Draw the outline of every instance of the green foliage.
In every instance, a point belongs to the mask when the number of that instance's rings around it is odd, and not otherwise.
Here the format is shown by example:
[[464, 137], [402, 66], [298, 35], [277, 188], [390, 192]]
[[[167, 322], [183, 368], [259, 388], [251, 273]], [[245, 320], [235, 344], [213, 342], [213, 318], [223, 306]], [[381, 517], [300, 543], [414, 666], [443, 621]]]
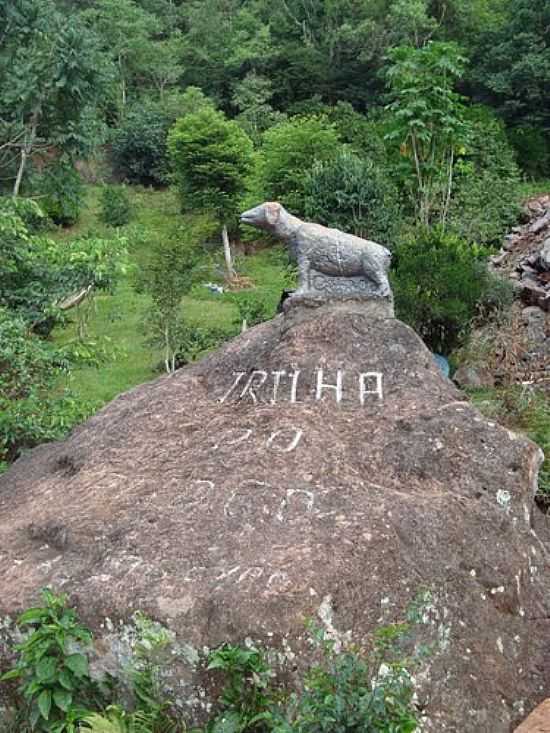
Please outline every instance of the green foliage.
[[386, 137], [400, 150], [402, 161], [400, 173], [403, 187], [408, 194], [418, 221], [425, 226], [438, 222], [445, 226], [453, 189], [454, 164], [457, 155], [464, 148], [468, 135], [463, 98], [454, 89], [454, 85], [464, 74], [466, 60], [455, 43], [430, 42], [420, 48], [401, 46], [393, 49], [387, 54], [391, 63], [386, 73], [392, 101], [387, 109], [392, 113], [392, 128]]
[[187, 217], [184, 224], [177, 229], [168, 240], [154, 243], [138, 274], [138, 288], [151, 296], [152, 307], [147, 320], [153, 343], [163, 347], [166, 371], [172, 373], [178, 364], [178, 355], [182, 355], [200, 336], [182, 318], [181, 308], [182, 298], [192, 287], [195, 275], [195, 268], [201, 257], [201, 244], [212, 235], [216, 225], [207, 215], [200, 217]]
[[41, 198], [42, 207], [49, 218], [56, 224], [63, 226], [71, 226], [78, 220], [83, 202], [83, 185], [79, 174], [69, 160], [60, 160], [47, 168], [43, 175], [36, 184]]
[[376, 634], [374, 648], [370, 656], [365, 656], [352, 649], [336, 650], [335, 642], [327, 639], [322, 629], [314, 632], [323, 651], [323, 663], [313, 667], [307, 675], [302, 696], [292, 696], [289, 717], [272, 729], [277, 733], [354, 733], [358, 731], [366, 733], [413, 733], [418, 727], [419, 717], [414, 705], [414, 688], [408, 667], [413, 661], [403, 661], [398, 649], [398, 643], [408, 630], [407, 625], [395, 625], [379, 629]]
[[473, 76], [484, 99], [493, 104], [504, 118], [515, 125], [519, 124], [536, 125], [547, 129], [550, 121], [550, 108], [548, 104], [548, 86], [550, 82], [550, 40], [548, 32], [550, 21], [550, 6], [546, 0], [510, 0], [506, 5], [507, 12], [503, 22], [482, 35], [476, 52], [476, 66]]
[[129, 223], [132, 213], [129, 197], [124, 187], [105, 186], [102, 192], [100, 201], [101, 207], [100, 217], [103, 222], [109, 225], [116, 227], [124, 226]]
[[327, 226], [332, 226], [348, 232], [392, 246], [399, 230], [401, 213], [396, 190], [380, 170], [370, 162], [343, 150], [327, 163], [316, 163], [305, 179], [305, 214], [307, 218]]
[[334, 157], [341, 145], [336, 128], [323, 117], [294, 117], [271, 128], [264, 134], [259, 171], [258, 194], [265, 199], [279, 201], [293, 213], [303, 215], [305, 206], [305, 190], [308, 171], [318, 162], [325, 162]]
[[433, 351], [444, 354], [450, 353], [466, 334], [480, 302], [490, 288], [491, 279], [484, 262], [485, 250], [468, 243], [453, 234], [444, 232], [440, 229], [420, 230], [402, 241], [396, 249], [392, 282], [395, 298], [397, 316], [415, 329]]
[[28, 633], [22, 642], [16, 646], [19, 657], [15, 667], [1, 677], [2, 681], [13, 679], [19, 680], [27, 714], [32, 729], [49, 733], [79, 733], [79, 723], [87, 713], [86, 707], [95, 703], [98, 697], [98, 690], [90, 677], [86, 650], [91, 646], [92, 636], [90, 631], [78, 622], [75, 611], [67, 607], [67, 600], [65, 595], [56, 596], [46, 588], [42, 593], [44, 606], [27, 610], [18, 620], [18, 625], [27, 629]]
[[83, 123], [89, 109], [98, 102], [105, 90], [108, 79], [108, 67], [98, 48], [96, 37], [84, 28], [73, 12], [69, 21], [52, 0], [14, 0], [12, 10], [1, 25], [3, 29], [0, 56], [0, 116], [6, 124], [7, 144], [18, 149], [17, 169], [19, 174], [13, 188], [14, 194], [18, 194], [28, 159], [38, 145], [55, 145], [57, 149], [72, 156], [87, 154], [94, 143], [93, 128]]
[[534, 179], [544, 177], [547, 173], [550, 167], [550, 134], [542, 129], [531, 125], [522, 125], [511, 128], [508, 132], [509, 139], [517, 155], [519, 165], [523, 172], [530, 178]]
[[274, 316], [274, 308], [268, 293], [256, 290], [250, 291], [244, 290], [229, 294], [231, 301], [236, 305], [238, 314], [234, 320], [235, 327], [240, 328], [245, 321], [248, 328], [270, 319]]
[[141, 106], [130, 111], [114, 134], [111, 147], [111, 153], [115, 171], [120, 176], [132, 183], [159, 186], [167, 182], [168, 166], [166, 148], [166, 142], [169, 126], [169, 119], [165, 113], [157, 109], [143, 108]]
[[239, 203], [246, 187], [246, 181], [252, 165], [252, 144], [249, 138], [236, 122], [228, 121], [223, 114], [208, 106], [197, 112], [188, 114], [178, 120], [169, 134], [168, 147], [173, 168], [184, 211], [212, 212], [221, 223], [226, 225], [235, 222], [239, 209]]
[[58, 375], [69, 368], [66, 352], [56, 348], [31, 333], [21, 318], [0, 307], [0, 461], [13, 460], [22, 450], [46, 441], [60, 438], [74, 425], [89, 414], [90, 406], [77, 400], [68, 392], [56, 394], [53, 388]]
[[37, 202], [29, 198], [0, 197], [0, 212], [4, 218], [5, 216], [16, 217], [21, 220], [28, 233], [34, 233], [44, 228], [47, 223], [47, 218]]
[[503, 124], [486, 108], [478, 105], [469, 109], [466, 116], [469, 127], [469, 140], [455, 166], [455, 188], [450, 206], [449, 221], [451, 227], [463, 238], [474, 243], [491, 246], [499, 245], [504, 235], [517, 221], [520, 212], [519, 173], [513, 150], [508, 142]]
[[270, 689], [273, 674], [262, 651], [257, 649], [226, 644], [209, 655], [208, 670], [219, 670], [225, 673], [225, 685], [220, 700], [223, 707], [222, 711], [207, 727], [207, 733], [242, 733], [247, 730], [257, 730], [262, 721], [272, 721], [272, 715], [268, 708], [273, 704], [274, 691]]

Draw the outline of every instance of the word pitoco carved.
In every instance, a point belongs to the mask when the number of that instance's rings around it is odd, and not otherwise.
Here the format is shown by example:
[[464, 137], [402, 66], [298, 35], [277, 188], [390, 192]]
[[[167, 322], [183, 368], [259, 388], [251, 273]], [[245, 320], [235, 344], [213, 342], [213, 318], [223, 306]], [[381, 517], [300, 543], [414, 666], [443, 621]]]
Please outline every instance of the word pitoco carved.
[[292, 299], [299, 297], [311, 298], [315, 300], [344, 299], [384, 299], [392, 304], [392, 296], [388, 275], [391, 253], [381, 245], [338, 230], [303, 221], [287, 212], [282, 205], [276, 202], [266, 202], [241, 214], [241, 221], [273, 234], [287, 244], [298, 261], [299, 275], [299, 289], [293, 294]]

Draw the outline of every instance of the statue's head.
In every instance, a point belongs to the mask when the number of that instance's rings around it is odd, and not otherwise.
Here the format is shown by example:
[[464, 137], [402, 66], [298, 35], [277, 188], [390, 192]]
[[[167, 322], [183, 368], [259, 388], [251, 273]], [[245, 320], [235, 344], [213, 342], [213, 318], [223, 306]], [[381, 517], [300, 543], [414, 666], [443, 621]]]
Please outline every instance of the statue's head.
[[285, 209], [279, 202], [266, 202], [245, 212], [241, 215], [240, 220], [243, 223], [249, 224], [257, 228], [269, 231], [274, 231], [278, 224]]

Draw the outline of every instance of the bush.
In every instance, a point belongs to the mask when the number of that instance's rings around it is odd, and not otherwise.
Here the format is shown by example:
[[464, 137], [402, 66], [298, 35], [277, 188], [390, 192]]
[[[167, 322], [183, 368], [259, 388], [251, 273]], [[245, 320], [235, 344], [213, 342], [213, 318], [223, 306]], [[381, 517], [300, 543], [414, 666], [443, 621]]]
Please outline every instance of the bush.
[[522, 126], [513, 128], [508, 131], [508, 138], [516, 153], [519, 165], [523, 172], [529, 177], [535, 179], [547, 176], [550, 165], [550, 135], [539, 127]]
[[304, 190], [305, 214], [307, 218], [327, 226], [332, 226], [364, 238], [369, 238], [387, 245], [393, 245], [400, 223], [401, 214], [396, 191], [380, 170], [370, 162], [343, 150], [330, 161], [316, 163], [305, 179]]
[[437, 228], [420, 230], [399, 244], [395, 252], [392, 282], [395, 298], [397, 317], [412, 326], [434, 352], [449, 354], [466, 335], [480, 303], [491, 288], [491, 278], [486, 267], [484, 250], [469, 244], [455, 235]]
[[127, 225], [131, 218], [131, 207], [128, 195], [124, 187], [106, 186], [102, 191], [100, 201], [101, 210], [100, 211], [100, 217], [103, 222], [111, 226], [117, 227]]
[[37, 232], [47, 224], [47, 217], [40, 207], [37, 202], [29, 198], [17, 197], [18, 198], [8, 197], [0, 197], [0, 216], [9, 213], [19, 218], [26, 228], [29, 233]]
[[451, 204], [449, 219], [451, 228], [461, 237], [468, 241], [483, 245], [494, 246], [499, 244], [503, 236], [516, 222], [520, 212], [519, 171], [513, 150], [508, 142], [503, 124], [486, 108], [478, 105], [468, 110], [467, 117], [470, 128], [469, 139], [464, 153], [459, 159], [455, 167], [455, 188]]
[[51, 345], [29, 332], [23, 320], [0, 307], [0, 462], [11, 462], [25, 449], [30, 448], [42, 442], [61, 438], [71, 428], [91, 413], [90, 406], [75, 399], [69, 392], [55, 394], [53, 388], [58, 375], [68, 367], [65, 354], [55, 349]]
[[41, 203], [43, 209], [47, 216], [56, 224], [66, 227], [75, 224], [79, 217], [83, 201], [83, 185], [79, 174], [70, 161], [60, 160], [47, 169], [38, 182], [39, 193], [43, 196]]
[[248, 328], [270, 319], [274, 316], [274, 309], [272, 305], [272, 298], [269, 297], [270, 293], [264, 293], [257, 291], [242, 291], [229, 294], [229, 299], [236, 305], [238, 314], [232, 323], [240, 330], [244, 321]]
[[266, 199], [279, 201], [294, 214], [303, 215], [305, 208], [305, 185], [308, 172], [316, 162], [324, 162], [333, 158], [341, 146], [340, 139], [335, 127], [324, 117], [296, 117], [270, 128], [264, 135], [259, 168], [258, 194]]
[[111, 153], [115, 171], [118, 175], [132, 183], [147, 185], [160, 186], [167, 183], [168, 166], [166, 150], [166, 143], [169, 126], [169, 120], [165, 114], [157, 110], [147, 109], [137, 109], [128, 113], [120, 128], [116, 132], [112, 141]]

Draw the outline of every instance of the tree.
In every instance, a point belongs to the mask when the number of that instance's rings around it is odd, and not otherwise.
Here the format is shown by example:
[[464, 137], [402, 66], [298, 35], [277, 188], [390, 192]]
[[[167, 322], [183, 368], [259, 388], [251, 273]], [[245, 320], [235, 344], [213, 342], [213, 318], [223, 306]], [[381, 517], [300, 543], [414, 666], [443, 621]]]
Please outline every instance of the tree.
[[167, 373], [173, 373], [176, 368], [176, 360], [186, 339], [188, 327], [182, 312], [182, 298], [191, 288], [194, 282], [195, 268], [200, 258], [200, 245], [211, 236], [216, 223], [207, 216], [186, 217], [184, 224], [166, 240], [158, 241], [153, 245], [140, 269], [138, 277], [138, 287], [151, 295], [153, 305], [148, 321], [153, 337], [153, 342], [163, 346], [164, 354], [164, 362]]
[[227, 120], [224, 114], [206, 106], [200, 111], [186, 115], [176, 122], [168, 136], [168, 148], [184, 211], [212, 212], [221, 225], [227, 275], [230, 279], [235, 273], [232, 260], [227, 226], [236, 222], [241, 198], [246, 188], [247, 178], [252, 168], [253, 148], [251, 140], [236, 122]]
[[12, 136], [7, 145], [18, 150], [19, 163], [13, 186], [13, 196], [19, 195], [28, 159], [36, 149], [55, 146], [71, 156], [86, 148], [90, 141], [82, 124], [86, 109], [94, 104], [101, 96], [108, 78], [106, 65], [100, 53], [95, 36], [86, 29], [74, 17], [69, 24], [50, 0], [16, 0], [8, 19], [8, 29], [0, 55], [0, 117]]
[[133, 77], [140, 74], [148, 76], [148, 64], [152, 51], [151, 47], [153, 35], [160, 31], [160, 21], [153, 15], [144, 10], [132, 0], [97, 0], [92, 7], [83, 12], [82, 16], [86, 21], [101, 37], [105, 53], [109, 55], [116, 68], [119, 91], [118, 95], [121, 115], [123, 115], [128, 101], [128, 92]]
[[397, 145], [402, 158], [406, 162], [403, 172], [405, 186], [411, 196], [418, 220], [427, 227], [436, 219], [444, 226], [447, 218], [452, 195], [454, 170], [457, 153], [462, 150], [467, 139], [468, 127], [465, 120], [465, 109], [462, 98], [454, 89], [455, 82], [463, 76], [466, 60], [455, 43], [430, 42], [423, 47], [399, 46], [389, 52], [388, 56], [391, 64], [386, 73], [392, 101], [387, 108], [392, 116], [392, 128], [386, 138]]
[[233, 105], [240, 111], [236, 119], [257, 145], [260, 141], [261, 135], [265, 130], [284, 119], [285, 115], [274, 110], [269, 101], [273, 95], [272, 84], [270, 80], [254, 72], [249, 72], [246, 77], [236, 84], [232, 100]]
[[300, 117], [292, 118], [271, 128], [265, 133], [261, 150], [260, 180], [259, 185], [264, 198], [281, 201], [291, 212], [300, 215], [304, 213], [304, 202], [305, 184], [308, 172], [316, 162], [326, 161], [335, 156], [341, 146], [340, 140], [335, 127], [324, 117]]
[[477, 91], [483, 99], [495, 105], [508, 122], [516, 125], [535, 124], [544, 126], [548, 132], [550, 124], [550, 5], [546, 0], [510, 0], [506, 19], [504, 23], [486, 32], [481, 38], [475, 55], [473, 76], [478, 86]]
[[318, 162], [309, 173], [305, 183], [305, 213], [307, 218], [327, 226], [332, 226], [366, 239], [371, 239], [391, 247], [395, 242], [400, 223], [400, 209], [398, 203], [396, 190], [382, 172], [370, 162], [343, 149], [334, 159], [324, 163]]

